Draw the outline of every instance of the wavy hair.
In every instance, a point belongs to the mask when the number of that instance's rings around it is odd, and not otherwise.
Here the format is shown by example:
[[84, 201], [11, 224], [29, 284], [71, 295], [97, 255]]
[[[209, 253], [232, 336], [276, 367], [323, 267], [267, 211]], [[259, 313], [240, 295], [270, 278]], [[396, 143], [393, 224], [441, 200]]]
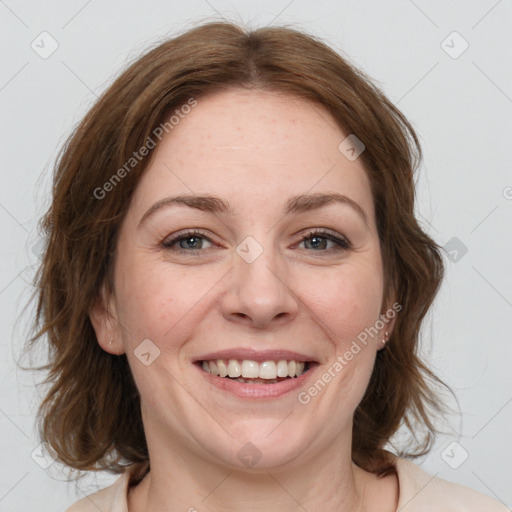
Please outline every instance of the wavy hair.
[[[370, 180], [383, 263], [385, 301], [394, 297], [402, 308], [387, 346], [378, 353], [367, 391], [354, 414], [352, 460], [365, 470], [382, 475], [394, 470], [386, 445], [402, 425], [409, 428], [417, 442], [404, 454], [412, 457], [428, 453], [436, 431], [433, 417], [443, 409], [434, 385], [443, 384], [422, 361], [418, 349], [420, 327], [438, 291], [445, 270], [439, 247], [421, 228], [414, 214], [415, 174], [421, 160], [421, 148], [412, 125], [369, 78], [321, 40], [291, 27], [267, 27], [250, 30], [228, 22], [207, 22], [160, 43], [130, 64], [94, 104], [63, 146], [55, 165], [51, 205], [39, 224], [48, 242], [36, 278], [36, 313], [28, 349], [45, 342], [50, 358], [46, 368], [48, 389], [37, 415], [40, 435], [66, 465], [79, 470], [107, 470], [120, 473], [127, 463], [149, 462], [138, 393], [125, 355], [111, 355], [100, 348], [88, 314], [104, 286], [107, 293], [113, 293], [112, 272], [119, 228], [138, 183], [151, 158], [152, 148], [123, 175], [123, 180], [98, 199], [99, 191], [147, 141], [151, 134], [173, 113], [191, 99], [232, 87], [278, 91], [325, 106], [345, 134], [355, 134], [367, 147], [360, 157]], [[416, 428], [423, 425], [425, 434], [418, 440]]]

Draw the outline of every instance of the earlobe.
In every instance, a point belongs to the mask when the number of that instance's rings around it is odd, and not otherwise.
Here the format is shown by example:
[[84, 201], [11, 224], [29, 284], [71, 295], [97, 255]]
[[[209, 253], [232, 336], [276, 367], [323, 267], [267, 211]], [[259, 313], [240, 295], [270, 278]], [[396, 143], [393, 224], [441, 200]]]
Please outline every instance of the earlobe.
[[115, 309], [114, 301], [106, 298], [103, 290], [89, 311], [89, 318], [96, 334], [97, 341], [101, 348], [107, 352], [112, 354], [119, 355], [125, 352], [122, 342], [121, 334], [117, 320]]
[[396, 317], [398, 313], [402, 308], [396, 309], [397, 302], [393, 302], [393, 306], [387, 308], [380, 314], [380, 319], [383, 324], [380, 334], [379, 342], [377, 347], [378, 351], [385, 347], [388, 343], [391, 337], [394, 328]]

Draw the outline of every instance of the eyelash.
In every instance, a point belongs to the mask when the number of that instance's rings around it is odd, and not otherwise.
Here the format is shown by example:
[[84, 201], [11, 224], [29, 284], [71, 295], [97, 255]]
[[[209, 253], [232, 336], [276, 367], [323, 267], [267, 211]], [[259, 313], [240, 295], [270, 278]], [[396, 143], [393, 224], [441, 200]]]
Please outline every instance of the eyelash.
[[[348, 239], [344, 237], [338, 237], [323, 229], [315, 229], [303, 235], [299, 242], [299, 244], [307, 240], [310, 240], [314, 238], [323, 238], [332, 241], [338, 245], [338, 247], [327, 249], [320, 251], [312, 251], [323, 253], [339, 252], [351, 249], [352, 245]], [[207, 235], [207, 233], [201, 230], [186, 230], [186, 231], [179, 233], [172, 238], [162, 242], [162, 246], [166, 249], [171, 249], [182, 240], [194, 237], [199, 238], [203, 238], [212, 243], [216, 243]], [[184, 249], [178, 248], [174, 250], [180, 254], [197, 254], [204, 251], [201, 249]]]

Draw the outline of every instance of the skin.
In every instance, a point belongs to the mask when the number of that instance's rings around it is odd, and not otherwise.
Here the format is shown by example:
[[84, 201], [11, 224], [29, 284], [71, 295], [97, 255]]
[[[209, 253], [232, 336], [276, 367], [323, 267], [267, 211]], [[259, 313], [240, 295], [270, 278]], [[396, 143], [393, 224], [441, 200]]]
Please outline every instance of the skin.
[[[121, 227], [114, 270], [114, 293], [90, 312], [100, 345], [110, 353], [127, 355], [139, 392], [152, 470], [139, 485], [129, 490], [129, 512], [191, 509], [215, 511], [258, 510], [288, 512], [302, 510], [395, 511], [398, 500], [398, 485], [394, 475], [379, 479], [351, 463], [351, 434], [353, 414], [367, 387], [377, 351], [383, 347], [384, 331], [392, 332], [392, 319], [306, 406], [296, 398], [306, 387], [275, 398], [256, 401], [240, 398], [211, 386], [191, 363], [210, 351], [230, 348], [287, 349], [310, 355], [319, 362], [314, 380], [319, 379], [365, 328], [372, 326], [391, 305], [383, 302], [383, 270], [370, 183], [360, 158], [350, 162], [337, 148], [346, 136], [322, 106], [276, 92], [234, 89], [199, 98], [197, 106], [161, 141], [139, 183]], [[157, 200], [182, 194], [206, 194], [219, 196], [230, 203], [233, 213], [210, 213], [183, 205], [167, 206], [156, 211], [139, 226], [142, 216]], [[296, 194], [341, 193], [355, 200], [367, 215], [367, 226], [358, 212], [347, 204], [332, 203], [310, 212], [283, 214], [287, 198]], [[247, 236], [254, 237], [264, 252], [249, 264], [234, 251]], [[141, 341], [149, 338], [161, 354], [147, 367], [134, 354]], [[175, 233], [201, 227], [209, 239], [186, 239], [166, 249], [161, 245]], [[248, 469], [236, 455], [247, 442], [253, 443], [263, 455], [256, 465]], [[322, 237], [314, 246], [309, 233], [317, 227], [352, 242], [348, 250]]]

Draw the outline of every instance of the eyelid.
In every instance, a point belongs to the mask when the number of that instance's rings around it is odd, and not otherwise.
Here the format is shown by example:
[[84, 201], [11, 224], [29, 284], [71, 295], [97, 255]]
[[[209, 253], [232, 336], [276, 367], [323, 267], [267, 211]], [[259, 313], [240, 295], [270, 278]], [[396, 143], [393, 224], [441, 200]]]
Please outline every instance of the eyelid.
[[348, 238], [344, 235], [333, 230], [326, 228], [320, 227], [322, 228], [311, 228], [307, 230], [303, 236], [320, 235], [330, 235], [337, 238], [342, 239], [348, 242], [349, 242]]
[[[335, 243], [338, 247], [318, 251], [312, 250], [307, 252], [323, 254], [334, 252], [347, 251], [353, 247], [351, 242], [345, 235], [331, 231], [325, 228], [312, 228], [300, 234], [300, 239], [293, 245], [297, 245], [315, 237], [324, 238]], [[162, 241], [161, 244], [164, 248], [170, 249], [178, 242], [183, 239], [190, 238], [195, 236], [203, 238], [212, 244], [219, 246], [220, 244], [214, 240], [207, 230], [200, 228], [187, 228], [171, 235]], [[183, 253], [197, 253], [204, 252], [206, 249], [185, 249], [177, 248], [176, 251]]]
[[[208, 231], [201, 228], [187, 228], [171, 235], [165, 238], [162, 242], [161, 245], [167, 248], [173, 246], [171, 245], [181, 239], [196, 236], [200, 236], [215, 245], [221, 245], [217, 243]], [[189, 250], [185, 252], [191, 252], [194, 250]]]
[[352, 248], [353, 246], [350, 240], [343, 234], [334, 232], [325, 228], [312, 228], [307, 231], [302, 233], [301, 232], [299, 243], [316, 236], [322, 238], [326, 238], [337, 243], [340, 250], [344, 249], [347, 250]]

